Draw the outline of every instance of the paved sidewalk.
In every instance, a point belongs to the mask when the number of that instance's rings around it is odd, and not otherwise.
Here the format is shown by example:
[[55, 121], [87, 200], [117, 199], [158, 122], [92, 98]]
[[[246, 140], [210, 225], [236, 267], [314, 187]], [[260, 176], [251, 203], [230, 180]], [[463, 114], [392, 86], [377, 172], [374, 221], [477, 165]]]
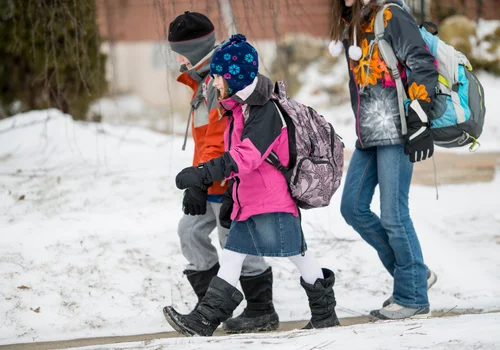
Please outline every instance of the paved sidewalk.
[[[144, 342], [158, 339], [184, 337], [176, 332], [161, 332], [163, 333], [143, 334], [126, 336], [108, 337], [90, 338], [61, 341], [30, 343], [17, 344], [0, 346], [0, 350], [51, 350], [75, 348], [87, 346], [91, 346], [109, 344], [115, 344], [129, 342]], [[453, 309], [455, 310], [437, 311], [433, 311], [432, 317], [448, 317], [469, 314], [479, 314], [482, 310], [467, 309], [461, 310]], [[368, 316], [355, 316], [357, 317], [340, 318], [341, 326], [350, 326], [360, 324], [365, 324], [370, 322]], [[285, 331], [289, 331], [302, 328], [308, 321], [292, 321], [290, 322], [280, 322], [280, 328], [275, 332]], [[213, 336], [226, 336], [227, 334], [219, 327]], [[500, 313], [500, 310], [488, 312], [489, 313]]]

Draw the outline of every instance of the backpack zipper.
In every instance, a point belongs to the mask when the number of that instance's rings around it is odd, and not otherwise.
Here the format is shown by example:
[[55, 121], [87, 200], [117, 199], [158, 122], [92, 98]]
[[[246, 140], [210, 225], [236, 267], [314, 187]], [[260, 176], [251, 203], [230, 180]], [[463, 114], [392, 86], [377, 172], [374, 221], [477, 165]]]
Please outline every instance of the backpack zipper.
[[[451, 144], [457, 142], [460, 146], [464, 144], [470, 137], [471, 136], [463, 138], [465, 137], [463, 136], [468, 136], [468, 134], [464, 133], [462, 133], [462, 135], [452, 140], [448, 141], [435, 141], [433, 142], [437, 145], [444, 145]], [[461, 139], [463, 139], [463, 142], [460, 142]]]
[[335, 159], [334, 149], [335, 145], [335, 138], [336, 134], [334, 129], [332, 125], [329, 123], [330, 128], [331, 132], [331, 146], [332, 158], [335, 166], [338, 166]]
[[[328, 123], [331, 133], [331, 149], [332, 159], [334, 163], [335, 166], [337, 166], [334, 155], [335, 139], [335, 135], [336, 135], [335, 131], [331, 123]], [[311, 107], [308, 107], [309, 113], [311, 118], [314, 118], [313, 112]], [[312, 152], [314, 150], [311, 150], [311, 154]], [[313, 144], [311, 141], [311, 145]], [[314, 164], [318, 164], [320, 163], [316, 163]], [[327, 162], [325, 163], [330, 163], [328, 162]], [[293, 183], [296, 184], [296, 182]]]
[[[313, 159], [309, 158], [302, 158], [299, 162], [296, 168], [299, 169], [304, 161], [307, 160], [314, 164], [327, 164], [331, 166], [330, 162], [328, 161], [320, 160], [322, 161], [314, 161]], [[299, 170], [297, 170], [293, 182], [294, 185], [296, 185], [298, 181], [298, 178]]]

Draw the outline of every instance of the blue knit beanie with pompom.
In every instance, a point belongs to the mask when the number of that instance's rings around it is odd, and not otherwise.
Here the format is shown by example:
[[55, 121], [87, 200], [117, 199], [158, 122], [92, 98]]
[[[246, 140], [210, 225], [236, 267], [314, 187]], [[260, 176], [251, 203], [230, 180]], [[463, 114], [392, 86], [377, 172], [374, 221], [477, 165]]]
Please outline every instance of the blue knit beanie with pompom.
[[227, 82], [230, 96], [251, 84], [258, 73], [258, 54], [253, 46], [246, 42], [246, 37], [241, 34], [235, 34], [228, 40], [223, 43], [214, 53], [212, 57], [210, 72], [212, 76], [215, 74], [222, 76]]

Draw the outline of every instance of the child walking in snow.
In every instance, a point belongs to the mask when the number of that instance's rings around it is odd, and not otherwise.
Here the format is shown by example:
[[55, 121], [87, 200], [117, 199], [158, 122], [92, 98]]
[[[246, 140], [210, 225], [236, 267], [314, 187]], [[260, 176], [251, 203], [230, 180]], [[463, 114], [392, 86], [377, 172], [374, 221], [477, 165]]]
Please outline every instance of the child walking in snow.
[[209, 72], [214, 78], [214, 85], [219, 91], [222, 98], [219, 105], [223, 112], [222, 117], [226, 119], [225, 142], [225, 151], [221, 156], [196, 166], [185, 168], [176, 177], [177, 188], [183, 189], [191, 187], [204, 188], [214, 182], [232, 179], [232, 196], [226, 199], [234, 202], [231, 214], [232, 223], [225, 247], [220, 255], [220, 268], [217, 274], [211, 281], [207, 292], [195, 309], [189, 315], [180, 315], [171, 305], [163, 310], [168, 321], [176, 330], [188, 336], [210, 336], [221, 323], [226, 321], [242, 300], [243, 296], [236, 287], [240, 277], [243, 260], [249, 255], [255, 256], [288, 257], [301, 273], [300, 283], [308, 297], [312, 317], [304, 329], [333, 327], [339, 325], [335, 310], [336, 302], [333, 288], [335, 277], [332, 271], [321, 267], [313, 256], [308, 252], [302, 233], [298, 209], [289, 192], [287, 181], [281, 173], [265, 160], [272, 150], [286, 167], [289, 161], [289, 152], [287, 128], [271, 98], [273, 85], [270, 79], [258, 73], [258, 53], [246, 40], [245, 36], [237, 33], [214, 52]]
[[[221, 121], [217, 107], [217, 90], [213, 85], [213, 80], [210, 75], [210, 59], [215, 49], [215, 31], [212, 22], [204, 14], [186, 11], [171, 22], [168, 36], [170, 48], [178, 55], [177, 60], [181, 65], [181, 73], [177, 79], [178, 82], [189, 87], [194, 91], [189, 105], [192, 134], [195, 145], [193, 159], [193, 164], [199, 164], [220, 156], [224, 151], [224, 139], [225, 121]], [[227, 240], [228, 228], [218, 218], [220, 211], [224, 209], [222, 205], [223, 195], [228, 185], [215, 181], [203, 187], [190, 186], [185, 189], [182, 206], [185, 215], [181, 219], [178, 225], [178, 231], [182, 252], [188, 263], [184, 272], [200, 302], [206, 292], [210, 282], [219, 270], [219, 260], [216, 249], [209, 236], [217, 228], [219, 241], [222, 248]], [[262, 257], [251, 256], [243, 262], [241, 281], [242, 288], [247, 300], [247, 306], [243, 314], [229, 321], [226, 326], [227, 332], [251, 332], [277, 329], [279, 325], [279, 318], [274, 309], [272, 298], [272, 270]]]

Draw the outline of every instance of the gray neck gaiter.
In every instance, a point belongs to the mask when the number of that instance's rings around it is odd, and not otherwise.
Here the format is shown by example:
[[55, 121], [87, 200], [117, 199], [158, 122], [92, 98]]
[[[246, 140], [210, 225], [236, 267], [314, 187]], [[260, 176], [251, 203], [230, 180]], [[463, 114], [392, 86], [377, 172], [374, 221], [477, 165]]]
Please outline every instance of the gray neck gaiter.
[[215, 31], [212, 32], [202, 37], [190, 40], [175, 42], [169, 41], [169, 44], [172, 50], [173, 51], [184, 56], [189, 59], [190, 63], [194, 66], [199, 63], [201, 59], [205, 57], [215, 46]]

